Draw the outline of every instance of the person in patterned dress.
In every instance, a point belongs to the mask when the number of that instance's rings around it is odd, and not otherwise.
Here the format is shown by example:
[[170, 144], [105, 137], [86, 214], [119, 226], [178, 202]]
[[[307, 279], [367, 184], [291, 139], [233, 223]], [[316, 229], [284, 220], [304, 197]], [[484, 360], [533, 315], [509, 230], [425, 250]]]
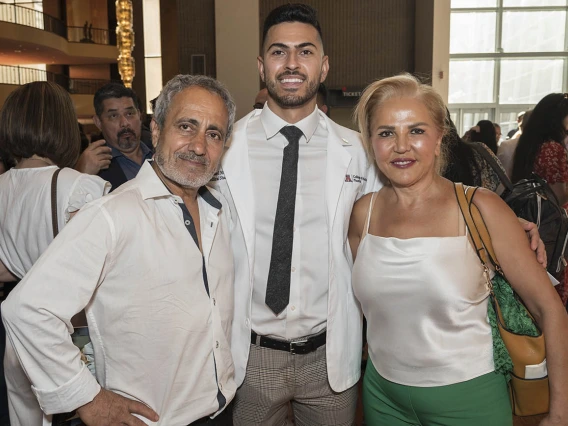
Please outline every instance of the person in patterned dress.
[[[550, 187], [557, 197], [559, 202], [566, 208], [568, 207], [568, 157], [566, 147], [568, 140], [568, 93], [551, 93], [543, 98], [534, 109], [529, 120], [524, 126], [518, 145], [515, 151], [513, 169], [511, 178], [514, 183], [522, 179], [529, 178], [533, 172], [547, 181]], [[568, 302], [568, 268], [566, 268], [564, 278], [556, 288], [564, 304]]]

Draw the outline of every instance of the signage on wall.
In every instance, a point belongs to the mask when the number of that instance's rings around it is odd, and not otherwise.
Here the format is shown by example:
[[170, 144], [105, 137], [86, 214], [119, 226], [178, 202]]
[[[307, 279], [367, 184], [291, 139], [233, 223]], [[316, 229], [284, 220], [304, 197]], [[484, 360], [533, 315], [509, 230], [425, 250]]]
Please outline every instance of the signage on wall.
[[350, 91], [346, 88], [348, 87], [342, 87], [342, 96], [345, 97], [354, 97], [358, 98], [360, 97], [362, 92], [360, 91]]

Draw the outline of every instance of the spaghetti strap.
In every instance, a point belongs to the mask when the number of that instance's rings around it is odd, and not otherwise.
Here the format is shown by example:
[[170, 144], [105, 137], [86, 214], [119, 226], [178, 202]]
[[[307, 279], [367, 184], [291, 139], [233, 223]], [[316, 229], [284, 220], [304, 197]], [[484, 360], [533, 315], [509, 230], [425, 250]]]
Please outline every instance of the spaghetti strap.
[[[467, 196], [468, 191], [472, 189], [472, 187], [467, 185], [464, 185], [464, 192]], [[459, 212], [460, 210], [461, 222], [463, 222], [465, 225], [465, 219], [462, 212], [461, 211], [461, 207], [460, 209], [458, 204]], [[467, 224], [465, 227], [465, 236], [468, 237], [469, 231]]]
[[372, 211], [377, 193], [378, 192], [374, 192], [371, 197], [371, 198], [366, 219], [363, 231], [361, 238], [362, 241], [368, 233], [369, 228], [370, 224], [370, 220]]

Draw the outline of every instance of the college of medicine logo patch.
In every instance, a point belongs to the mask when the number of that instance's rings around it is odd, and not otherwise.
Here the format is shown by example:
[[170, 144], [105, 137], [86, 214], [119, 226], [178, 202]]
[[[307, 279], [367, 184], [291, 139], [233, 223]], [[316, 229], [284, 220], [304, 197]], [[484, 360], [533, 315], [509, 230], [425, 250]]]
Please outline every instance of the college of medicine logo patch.
[[345, 182], [348, 182], [353, 183], [353, 182], [357, 183], [366, 182], [367, 180], [366, 178], [358, 175], [345, 174]]
[[214, 174], [214, 175], [211, 179], [211, 181], [215, 181], [226, 180], [226, 178], [223, 170], [222, 169], [220, 170]]

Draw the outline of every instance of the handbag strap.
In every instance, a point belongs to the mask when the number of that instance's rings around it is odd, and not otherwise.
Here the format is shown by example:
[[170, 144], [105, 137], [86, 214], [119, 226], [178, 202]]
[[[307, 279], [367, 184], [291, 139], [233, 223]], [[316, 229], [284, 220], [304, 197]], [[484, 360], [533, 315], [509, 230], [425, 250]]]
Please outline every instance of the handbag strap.
[[491, 264], [497, 271], [502, 271], [493, 248], [490, 235], [481, 214], [476, 206], [473, 202], [473, 198], [478, 187], [467, 187], [467, 191], [462, 183], [455, 183], [454, 187], [459, 206], [467, 226], [478, 256], [483, 264], [487, 267]]
[[509, 191], [513, 191], [513, 185], [510, 179], [499, 165], [493, 156], [479, 143], [471, 142], [466, 143], [474, 150], [482, 156], [484, 160], [488, 163], [498, 176], [501, 182]]
[[54, 239], [56, 237], [59, 231], [58, 228], [57, 200], [57, 184], [58, 176], [62, 169], [58, 168], [54, 173], [52, 177], [51, 184], [51, 204], [52, 226]]

